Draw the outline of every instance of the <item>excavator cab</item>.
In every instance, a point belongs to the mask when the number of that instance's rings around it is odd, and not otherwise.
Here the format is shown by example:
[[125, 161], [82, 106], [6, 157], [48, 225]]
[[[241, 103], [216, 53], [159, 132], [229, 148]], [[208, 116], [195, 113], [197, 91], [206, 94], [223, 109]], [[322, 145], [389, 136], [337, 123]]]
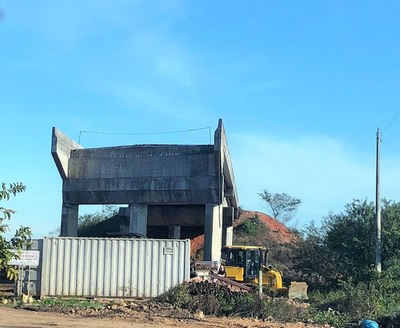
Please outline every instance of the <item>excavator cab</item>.
[[263, 264], [263, 258], [265, 258], [265, 249], [253, 246], [225, 246], [222, 250], [222, 262], [225, 268], [225, 274], [227, 278], [235, 280], [241, 282], [254, 282], [258, 276], [260, 268]]

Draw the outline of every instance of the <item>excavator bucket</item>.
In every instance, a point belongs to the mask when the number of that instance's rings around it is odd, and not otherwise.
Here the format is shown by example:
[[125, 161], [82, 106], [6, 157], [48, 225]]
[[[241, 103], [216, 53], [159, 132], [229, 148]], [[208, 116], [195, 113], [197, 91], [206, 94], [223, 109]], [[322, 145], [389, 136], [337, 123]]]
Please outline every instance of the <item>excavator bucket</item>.
[[307, 292], [308, 286], [306, 282], [291, 282], [291, 283], [288, 289], [288, 298], [291, 299], [308, 299]]

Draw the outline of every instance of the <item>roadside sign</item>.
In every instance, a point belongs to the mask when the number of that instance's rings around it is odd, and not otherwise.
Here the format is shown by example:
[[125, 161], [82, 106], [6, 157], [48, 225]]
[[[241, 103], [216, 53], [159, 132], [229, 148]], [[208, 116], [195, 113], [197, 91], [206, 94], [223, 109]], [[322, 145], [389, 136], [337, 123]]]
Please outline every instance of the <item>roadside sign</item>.
[[19, 259], [15, 259], [11, 260], [8, 264], [10, 265], [21, 266], [30, 266], [34, 267], [39, 265], [40, 251], [36, 250], [21, 250], [21, 252], [19, 256]]

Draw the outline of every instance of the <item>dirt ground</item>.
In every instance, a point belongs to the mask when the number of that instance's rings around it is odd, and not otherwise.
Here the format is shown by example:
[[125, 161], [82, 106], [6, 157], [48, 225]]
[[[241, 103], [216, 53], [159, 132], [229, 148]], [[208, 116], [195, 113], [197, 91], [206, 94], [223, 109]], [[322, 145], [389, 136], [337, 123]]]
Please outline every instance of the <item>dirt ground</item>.
[[[138, 300], [133, 308], [137, 310], [132, 310], [125, 306], [119, 306], [114, 310], [110, 308], [97, 311], [76, 309], [72, 312], [67, 313], [63, 310], [55, 308], [49, 311], [44, 307], [40, 309], [28, 304], [24, 305], [24, 308], [15, 308], [10, 305], [4, 305], [0, 304], [0, 328], [22, 328], [55, 327], [63, 328], [80, 327], [86, 328], [95, 327], [114, 328], [139, 327], [144, 328], [177, 327], [198, 328], [202, 327], [215, 328], [306, 328], [328, 328], [328, 325], [323, 326], [306, 323], [292, 323], [266, 322], [255, 319], [247, 319], [235, 317], [231, 318], [219, 318], [208, 316], [203, 316], [189, 313], [187, 310], [177, 310], [170, 305], [158, 306], [152, 309], [147, 308]], [[2, 283], [0, 291], [1, 295], [12, 297], [13, 293], [13, 285]]]
[[131, 327], [179, 327], [198, 328], [202, 327], [217, 328], [229, 328], [233, 327], [244, 328], [306, 328], [320, 328], [321, 326], [303, 323], [283, 323], [265, 322], [254, 319], [228, 318], [224, 318], [204, 317], [203, 319], [195, 318], [180, 319], [161, 317], [156, 314], [149, 318], [142, 317], [130, 318], [88, 316], [81, 316], [73, 314], [69, 315], [56, 313], [39, 312], [35, 312], [24, 309], [17, 309], [2, 305], [0, 307], [0, 327], [9, 328], [60, 327], [64, 328], [77, 327], [116, 327], [120, 328]]

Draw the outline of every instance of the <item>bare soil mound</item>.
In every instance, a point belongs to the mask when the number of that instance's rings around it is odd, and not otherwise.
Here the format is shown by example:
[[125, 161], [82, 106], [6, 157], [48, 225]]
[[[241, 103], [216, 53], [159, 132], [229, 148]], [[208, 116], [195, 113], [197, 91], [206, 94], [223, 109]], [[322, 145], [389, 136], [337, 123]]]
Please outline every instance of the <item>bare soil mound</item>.
[[262, 223], [264, 223], [271, 233], [271, 237], [275, 239], [276, 242], [281, 243], [289, 243], [295, 241], [297, 238], [295, 234], [287, 227], [282, 223], [276, 219], [264, 213], [257, 211], [251, 211], [243, 210], [238, 218], [235, 222], [235, 227], [241, 224], [248, 219], [253, 218], [257, 216]]
[[[234, 227], [244, 223], [245, 221], [258, 216], [261, 222], [265, 224], [268, 229], [270, 233], [270, 238], [272, 238], [274, 243], [283, 244], [291, 243], [297, 239], [296, 235], [287, 227], [276, 219], [264, 213], [258, 211], [254, 211], [242, 210], [238, 219], [234, 223]], [[195, 257], [199, 250], [204, 247], [204, 235], [201, 235], [191, 240], [191, 256]]]

